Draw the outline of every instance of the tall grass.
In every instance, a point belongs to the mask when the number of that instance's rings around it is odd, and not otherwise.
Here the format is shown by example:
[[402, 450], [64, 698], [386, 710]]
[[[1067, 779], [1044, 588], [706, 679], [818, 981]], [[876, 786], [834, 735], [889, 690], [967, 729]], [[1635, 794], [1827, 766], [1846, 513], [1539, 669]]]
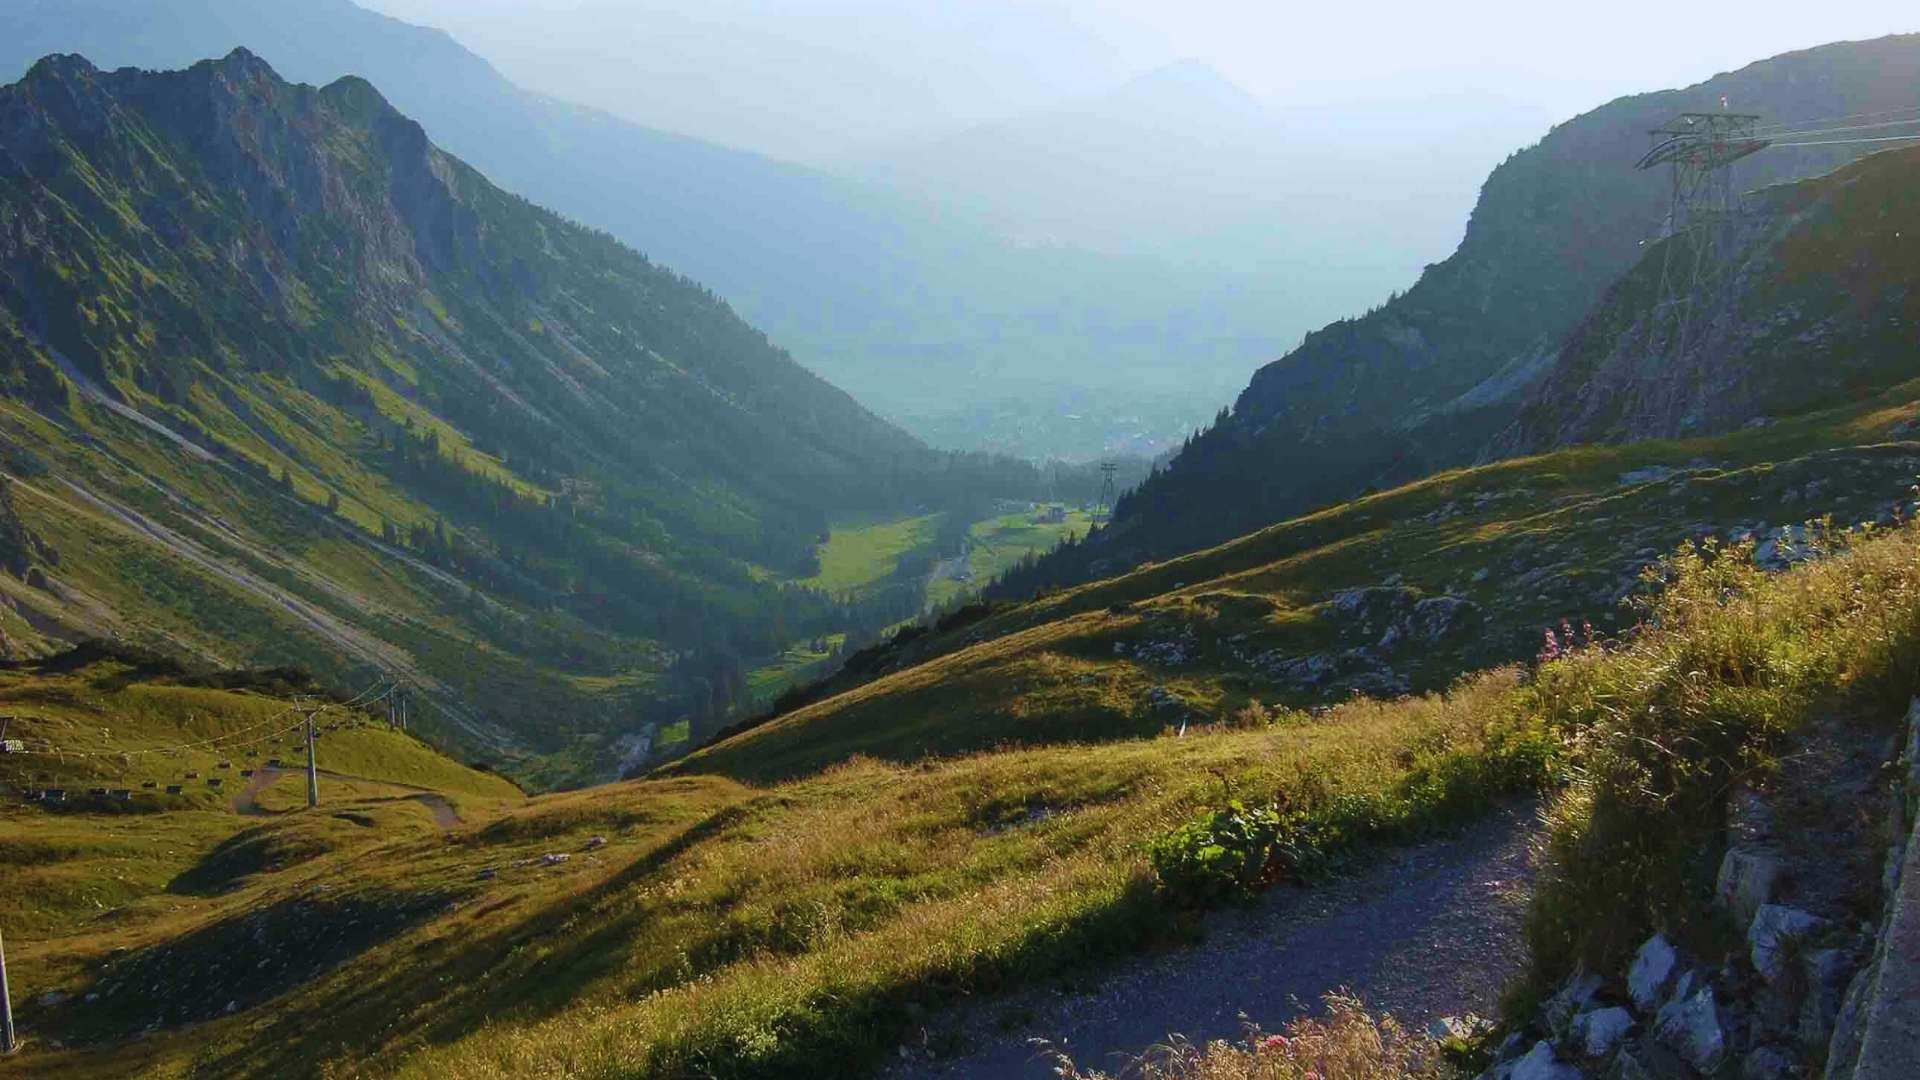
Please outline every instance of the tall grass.
[[1685, 934], [1700, 924], [1724, 835], [1727, 798], [1737, 785], [1765, 783], [1784, 737], [1842, 711], [1897, 718], [1920, 683], [1920, 527], [1844, 533], [1815, 529], [1816, 560], [1774, 577], [1753, 568], [1750, 544], [1687, 546], [1650, 572], [1663, 587], [1646, 603], [1641, 629], [1613, 647], [1580, 649], [1544, 664], [1523, 694], [1523, 712], [1566, 746], [1570, 782], [1548, 810], [1540, 879], [1527, 926], [1536, 975], [1521, 1000], [1578, 964], [1609, 971], [1656, 927]]
[[[1323, 998], [1324, 1015], [1302, 1017], [1287, 1025], [1283, 1032], [1269, 1034], [1251, 1027], [1243, 1044], [1221, 1041], [1199, 1044], [1177, 1039], [1145, 1056], [1125, 1074], [1144, 1080], [1436, 1080], [1461, 1074], [1450, 1066], [1442, 1044], [1429, 1036], [1403, 1029], [1391, 1015], [1372, 1015], [1358, 998], [1338, 991]], [[1081, 1071], [1068, 1056], [1056, 1057], [1056, 1072], [1065, 1080], [1113, 1080], [1106, 1073]]]
[[848, 1075], [912, 1034], [911, 1016], [955, 998], [1017, 987], [1051, 975], [1086, 972], [1104, 959], [1183, 937], [1193, 925], [1155, 875], [1146, 851], [1153, 839], [1237, 797], [1330, 822], [1361, 806], [1378, 818], [1344, 844], [1410, 834], [1419, 815], [1439, 816], [1458, 762], [1491, 756], [1487, 717], [1514, 693], [1514, 674], [1503, 671], [1465, 683], [1453, 693], [1397, 703], [1355, 702], [1320, 718], [1291, 713], [1268, 727], [1076, 747], [1004, 751], [908, 767], [863, 759], [749, 795], [671, 857], [571, 916], [572, 933], [595, 944], [597, 970], [618, 973], [571, 985], [566, 1006], [543, 1019], [505, 1017], [454, 1044], [426, 1050], [400, 1069], [412, 1076], [720, 1077]]

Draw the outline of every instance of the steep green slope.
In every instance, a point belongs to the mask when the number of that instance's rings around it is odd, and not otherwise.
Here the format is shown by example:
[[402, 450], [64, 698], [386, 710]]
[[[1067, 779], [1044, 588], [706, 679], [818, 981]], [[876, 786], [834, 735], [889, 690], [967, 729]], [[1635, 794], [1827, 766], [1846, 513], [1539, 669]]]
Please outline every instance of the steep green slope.
[[683, 715], [722, 715], [740, 662], [843, 627], [852, 613], [819, 592], [778, 584], [815, 572], [814, 547], [833, 519], [1012, 493], [1040, 482], [1032, 467], [936, 455], [803, 369], [707, 291], [600, 235], [508, 195], [444, 152], [358, 78], [317, 89], [287, 84], [250, 53], [174, 73], [100, 72], [79, 57], [51, 57], [0, 95], [0, 416], [20, 517], [56, 557], [21, 581], [22, 619], [58, 639], [113, 631], [229, 661], [305, 662], [344, 682], [383, 672], [413, 679], [442, 700], [437, 731], [504, 751], [560, 752], [580, 737]]
[[[1477, 459], [1489, 436], [1512, 419], [1521, 397], [1611, 283], [1635, 264], [1666, 218], [1668, 178], [1632, 168], [1649, 143], [1647, 132], [1683, 110], [1734, 107], [1781, 123], [1912, 107], [1920, 90], [1920, 35], [1830, 45], [1779, 56], [1686, 88], [1625, 97], [1559, 125], [1538, 143], [1517, 152], [1488, 176], [1459, 248], [1406, 291], [1367, 314], [1311, 333], [1299, 348], [1258, 370], [1231, 410], [1123, 503], [1108, 541], [1056, 566], [1058, 580], [1084, 580], [1090, 563], [1106, 561], [1105, 572], [1207, 545], [1306, 510]], [[1867, 149], [1858, 145], [1771, 149], [1739, 164], [1736, 181], [1746, 187], [1823, 174]]]
[[1547, 633], [1613, 632], [1632, 624], [1641, 571], [1684, 540], [1755, 538], [1768, 565], [1776, 568], [1809, 552], [1808, 518], [1889, 523], [1909, 508], [1912, 477], [1920, 472], [1920, 381], [1909, 381], [1854, 405], [1719, 438], [1578, 448], [1451, 472], [1269, 527], [1217, 547], [1018, 604], [979, 605], [850, 658], [844, 670], [734, 734], [666, 767], [671, 775], [714, 773], [757, 782], [804, 774], [860, 754], [905, 762], [996, 747], [1127, 740], [1189, 725], [1233, 723], [1250, 707], [1325, 705], [1358, 693], [1384, 697], [1445, 688], [1459, 673], [1536, 656]]

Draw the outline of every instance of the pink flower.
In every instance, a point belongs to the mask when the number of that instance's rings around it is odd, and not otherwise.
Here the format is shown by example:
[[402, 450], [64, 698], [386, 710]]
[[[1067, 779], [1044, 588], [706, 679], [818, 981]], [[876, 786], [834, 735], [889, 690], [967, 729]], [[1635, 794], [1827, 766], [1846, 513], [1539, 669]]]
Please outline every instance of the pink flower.
[[1273, 1034], [1265, 1037], [1260, 1043], [1261, 1052], [1285, 1053], [1289, 1047], [1289, 1042], [1284, 1036]]
[[1541, 660], [1551, 660], [1559, 658], [1562, 654], [1562, 649], [1559, 638], [1552, 629], [1547, 629], [1544, 633], [1544, 643], [1541, 655]]

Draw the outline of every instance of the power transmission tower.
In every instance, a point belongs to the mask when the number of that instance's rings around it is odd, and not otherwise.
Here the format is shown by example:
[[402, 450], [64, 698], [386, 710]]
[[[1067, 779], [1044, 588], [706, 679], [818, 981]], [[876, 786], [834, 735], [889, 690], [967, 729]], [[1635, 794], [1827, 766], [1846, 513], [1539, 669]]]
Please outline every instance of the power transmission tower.
[[1731, 166], [1737, 161], [1767, 147], [1771, 141], [1756, 135], [1758, 115], [1724, 111], [1719, 112], [1687, 112], [1649, 133], [1653, 144], [1636, 164], [1639, 170], [1670, 169], [1670, 201], [1662, 236], [1665, 241], [1659, 281], [1649, 321], [1649, 351], [1656, 355], [1680, 355], [1693, 339], [1697, 321], [1724, 279], [1738, 203]]
[[1103, 475], [1103, 482], [1101, 492], [1093, 514], [1093, 519], [1096, 524], [1104, 523], [1110, 520], [1117, 501], [1115, 478], [1117, 463], [1109, 461], [1102, 463], [1100, 467]]
[[4, 942], [0, 939], [0, 1054], [9, 1054], [17, 1049], [17, 1043], [5, 959]]

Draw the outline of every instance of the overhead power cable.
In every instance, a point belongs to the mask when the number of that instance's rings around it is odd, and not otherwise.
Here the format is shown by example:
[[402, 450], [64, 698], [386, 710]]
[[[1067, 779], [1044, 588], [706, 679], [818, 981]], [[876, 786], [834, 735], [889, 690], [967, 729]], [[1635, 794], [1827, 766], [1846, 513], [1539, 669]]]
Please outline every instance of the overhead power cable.
[[1756, 126], [1755, 134], [1792, 134], [1798, 131], [1807, 130], [1855, 121], [1873, 120], [1908, 114], [1920, 114], [1920, 106], [1798, 121], [1789, 121]]
[[[315, 707], [291, 705], [248, 726], [204, 739], [164, 746], [124, 750], [74, 750], [62, 748], [51, 740], [29, 736], [20, 741], [40, 744], [44, 749], [23, 749], [22, 754], [47, 757], [100, 758], [112, 759], [159, 754], [170, 754], [221, 747], [232, 749], [264, 743], [304, 727], [305, 719], [283, 728], [247, 739], [249, 735], [291, 714], [311, 711], [315, 716], [377, 703], [395, 690], [395, 684], [381, 679], [344, 703], [325, 703]], [[376, 696], [367, 698], [384, 684], [385, 688]]]
[[1844, 133], [1902, 127], [1910, 127], [1920, 124], [1920, 117], [1866, 124], [1826, 127], [1775, 133], [1759, 133], [1760, 137], [1781, 138], [1793, 138]]
[[1898, 142], [1920, 140], [1920, 133], [1911, 135], [1794, 142], [1776, 142], [1771, 145], [1775, 147], [1809, 147]]

